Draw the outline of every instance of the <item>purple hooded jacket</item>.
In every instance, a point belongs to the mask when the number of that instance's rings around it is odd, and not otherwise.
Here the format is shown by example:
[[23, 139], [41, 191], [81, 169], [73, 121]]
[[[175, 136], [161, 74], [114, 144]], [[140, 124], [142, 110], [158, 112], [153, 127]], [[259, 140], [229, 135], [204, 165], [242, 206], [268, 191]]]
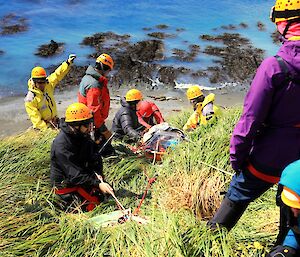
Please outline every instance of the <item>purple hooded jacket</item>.
[[[285, 72], [281, 70], [278, 62], [275, 57], [269, 57], [263, 61], [257, 71], [250, 88], [245, 98], [243, 112], [238, 123], [235, 126], [230, 143], [230, 159], [232, 167], [235, 171], [243, 169], [249, 160], [254, 167], [266, 174], [279, 177], [283, 169], [290, 163], [300, 158], [300, 128], [294, 127], [300, 124], [300, 83], [285, 80], [286, 76]], [[278, 56], [285, 60], [290, 72], [296, 75], [300, 80], [300, 41], [285, 41], [277, 53]]]

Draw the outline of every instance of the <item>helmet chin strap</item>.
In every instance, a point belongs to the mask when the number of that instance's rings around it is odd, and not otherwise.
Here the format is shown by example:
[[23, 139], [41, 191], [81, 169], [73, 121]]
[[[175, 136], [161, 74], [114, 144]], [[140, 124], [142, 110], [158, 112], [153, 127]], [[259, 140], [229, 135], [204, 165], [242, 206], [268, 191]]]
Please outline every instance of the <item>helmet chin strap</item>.
[[282, 34], [282, 35], [286, 40], [286, 37], [285, 37], [287, 33], [289, 28], [294, 21], [292, 20], [293, 21], [288, 21], [288, 22]]

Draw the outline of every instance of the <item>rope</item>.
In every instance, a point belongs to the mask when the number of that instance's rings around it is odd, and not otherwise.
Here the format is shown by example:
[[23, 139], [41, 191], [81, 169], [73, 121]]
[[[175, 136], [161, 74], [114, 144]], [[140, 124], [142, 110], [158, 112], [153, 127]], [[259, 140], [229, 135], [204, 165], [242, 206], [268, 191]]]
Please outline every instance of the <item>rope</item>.
[[233, 176], [234, 174], [235, 173], [231, 173], [227, 171], [226, 171], [215, 166], [209, 164], [202, 161], [199, 162], [202, 164], [208, 166], [214, 169], [223, 173], [227, 175]]
[[148, 183], [147, 184], [146, 188], [142, 197], [139, 204], [135, 210], [134, 210], [132, 215], [137, 215], [140, 211], [140, 209], [145, 198], [149, 189], [150, 189], [152, 185], [156, 180], [156, 178], [155, 177], [149, 178], [149, 177], [146, 172], [145, 170], [144, 173], [144, 174], [147, 178]]

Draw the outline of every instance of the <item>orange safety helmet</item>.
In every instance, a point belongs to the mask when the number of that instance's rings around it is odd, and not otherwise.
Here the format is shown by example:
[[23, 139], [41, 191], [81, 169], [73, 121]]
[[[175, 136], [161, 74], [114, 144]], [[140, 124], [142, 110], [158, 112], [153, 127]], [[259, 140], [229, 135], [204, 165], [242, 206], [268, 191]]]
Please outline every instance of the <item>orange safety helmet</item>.
[[125, 96], [126, 101], [129, 102], [142, 100], [143, 97], [141, 91], [140, 91], [136, 89], [132, 89], [128, 91]]
[[47, 75], [45, 69], [43, 67], [37, 66], [38, 67], [34, 67], [31, 72], [31, 78], [34, 79], [46, 79], [47, 77]]
[[272, 7], [270, 14], [270, 18], [272, 22], [277, 23], [281, 21], [287, 21], [296, 19], [300, 18], [300, 4], [299, 0], [276, 0], [275, 6]]
[[199, 86], [195, 85], [194, 85], [189, 88], [188, 89], [186, 93], [188, 99], [191, 100], [199, 97], [203, 95], [203, 94]]
[[151, 103], [147, 101], [142, 101], [140, 102], [139, 102], [137, 110], [142, 117], [149, 118], [153, 113], [153, 111]]
[[65, 122], [70, 123], [77, 123], [79, 126], [79, 124], [90, 123], [92, 120], [93, 116], [91, 111], [85, 104], [81, 103], [73, 103], [67, 107], [65, 114]]
[[100, 55], [96, 60], [96, 64], [99, 63], [101, 63], [108, 66], [110, 69], [111, 70], [112, 70], [114, 66], [114, 62], [110, 55], [104, 53]]

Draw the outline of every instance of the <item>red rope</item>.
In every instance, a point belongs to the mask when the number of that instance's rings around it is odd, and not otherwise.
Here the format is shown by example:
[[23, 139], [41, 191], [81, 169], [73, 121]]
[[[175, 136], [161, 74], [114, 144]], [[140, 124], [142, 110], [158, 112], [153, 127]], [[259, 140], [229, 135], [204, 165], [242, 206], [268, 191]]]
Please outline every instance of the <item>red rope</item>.
[[149, 179], [149, 178], [145, 171], [144, 172], [145, 176], [146, 176], [148, 181], [147, 186], [142, 197], [138, 206], [135, 210], [134, 209], [133, 215], [137, 215], [139, 212], [142, 204], [146, 196], [148, 191], [151, 187], [152, 185], [156, 180], [156, 178], [154, 177]]

